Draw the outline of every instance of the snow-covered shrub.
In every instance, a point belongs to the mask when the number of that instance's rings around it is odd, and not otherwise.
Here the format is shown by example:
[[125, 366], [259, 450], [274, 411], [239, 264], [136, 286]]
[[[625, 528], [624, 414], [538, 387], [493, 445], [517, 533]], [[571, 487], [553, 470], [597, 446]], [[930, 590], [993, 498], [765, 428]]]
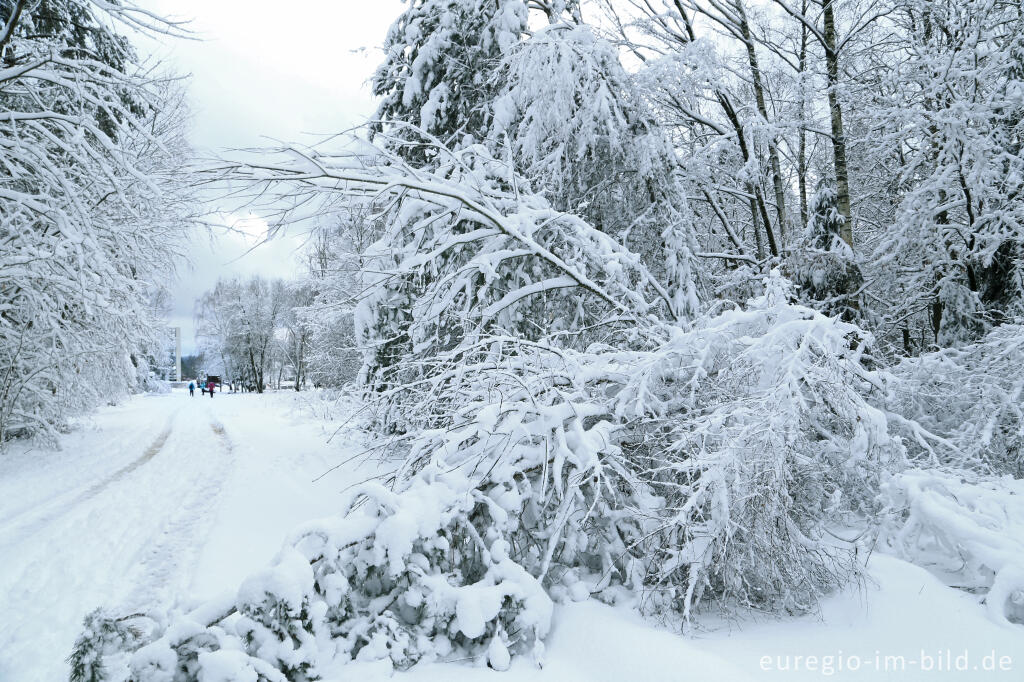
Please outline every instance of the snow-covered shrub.
[[493, 337], [438, 356], [436, 370], [419, 384], [380, 398], [395, 401], [410, 418], [409, 444], [404, 447], [406, 476], [423, 469], [458, 470], [475, 483], [475, 488], [495, 500], [508, 513], [512, 557], [548, 586], [575, 586], [577, 568], [598, 572], [612, 561], [607, 539], [615, 534], [615, 519], [631, 493], [618, 442], [623, 423], [613, 415], [609, 398], [599, 387], [607, 370], [595, 355], [570, 351], [548, 344], [507, 337]]
[[819, 596], [853, 578], [857, 574], [856, 545], [838, 540], [829, 526], [861, 525], [876, 512], [873, 500], [880, 475], [903, 464], [903, 444], [889, 435], [886, 414], [872, 405], [880, 380], [863, 365], [872, 338], [857, 327], [787, 302], [789, 283], [775, 275], [766, 282], [766, 293], [747, 306], [697, 323], [692, 331], [681, 332], [634, 370], [618, 401], [621, 412], [648, 404], [649, 415], [641, 415], [631, 465], [660, 502], [656, 532], [646, 535], [639, 548], [648, 561], [644, 584], [652, 589], [648, 603], [652, 608], [677, 607], [686, 615], [706, 596], [765, 610], [803, 611], [814, 607]]
[[985, 478], [959, 471], [944, 471], [940, 469], [918, 469], [904, 472], [889, 479], [882, 487], [884, 498], [893, 513], [882, 542], [888, 549], [920, 565], [927, 566], [960, 587], [982, 594], [990, 617], [997, 622], [1024, 624], [1024, 481], [1006, 476], [998, 478]]
[[167, 394], [171, 392], [171, 385], [169, 381], [154, 376], [149, 376], [140, 384], [140, 388], [147, 393], [160, 394]]
[[895, 379], [889, 409], [908, 418], [917, 429], [915, 437], [908, 439], [912, 454], [921, 465], [942, 463], [984, 473], [1007, 474], [1020, 478], [1024, 475], [1024, 332], [1024, 326], [1018, 323], [999, 326], [976, 343], [957, 349], [947, 349], [904, 360], [889, 371]]
[[70, 667], [69, 679], [78, 682], [102, 682], [111, 679], [106, 657], [124, 650], [137, 646], [142, 636], [142, 631], [129, 623], [138, 616], [131, 616], [119, 618], [108, 613], [101, 609], [96, 609], [85, 617], [82, 631], [68, 660]]
[[[210, 602], [193, 611], [149, 618], [159, 626], [146, 640], [121, 636], [122, 622], [105, 619], [98, 625], [90, 620], [76, 648], [77, 669], [87, 672], [71, 680], [109, 679], [139, 682], [248, 679], [270, 682], [318, 678], [323, 667], [350, 661], [388, 660], [401, 670], [422, 660], [473, 659], [497, 669], [506, 669], [513, 653], [528, 653], [540, 660], [553, 606], [539, 582], [509, 557], [508, 529], [516, 523], [498, 499], [473, 489], [463, 476], [425, 470], [399, 494], [376, 484], [363, 485], [346, 514], [299, 527], [271, 567], [244, 581], [233, 603]], [[122, 653], [111, 656], [110, 677], [98, 677], [88, 671], [103, 670], [102, 654], [121, 647]]]
[[520, 520], [513, 530], [513, 557], [550, 588], [573, 596], [616, 583], [647, 592], [646, 606], [655, 611], [677, 610], [688, 619], [699, 602], [710, 601], [773, 610], [801, 611], [813, 608], [819, 595], [856, 577], [856, 546], [829, 535], [829, 524], [858, 523], [876, 512], [874, 497], [881, 472], [903, 466], [902, 444], [889, 436], [886, 415], [868, 401], [882, 383], [862, 362], [870, 337], [855, 326], [787, 302], [788, 284], [776, 275], [768, 280], [767, 293], [744, 308], [697, 320], [689, 331], [669, 324], [621, 333], [579, 351], [555, 343], [494, 336], [434, 356], [435, 363], [419, 382], [377, 395], [407, 415], [411, 433], [405, 455], [407, 468], [461, 469], [483, 491], [497, 491]]

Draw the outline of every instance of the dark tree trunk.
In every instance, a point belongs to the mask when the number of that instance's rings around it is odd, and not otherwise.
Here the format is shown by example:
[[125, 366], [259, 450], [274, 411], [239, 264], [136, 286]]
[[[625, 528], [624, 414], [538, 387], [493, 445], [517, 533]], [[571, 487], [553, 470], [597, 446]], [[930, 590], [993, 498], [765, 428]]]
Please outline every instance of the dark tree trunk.
[[826, 66], [828, 82], [828, 94], [837, 191], [838, 211], [845, 221], [840, 229], [840, 238], [853, 249], [854, 243], [851, 203], [844, 131], [841, 106], [838, 98], [839, 74], [839, 62], [834, 12], [834, 0], [823, 0], [823, 14]]

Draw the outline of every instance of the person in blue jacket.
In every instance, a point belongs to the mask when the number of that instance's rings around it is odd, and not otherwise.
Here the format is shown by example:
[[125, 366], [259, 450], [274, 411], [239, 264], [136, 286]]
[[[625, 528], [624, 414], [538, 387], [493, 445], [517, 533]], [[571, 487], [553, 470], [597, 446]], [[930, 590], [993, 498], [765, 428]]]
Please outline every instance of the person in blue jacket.
[[192, 382], [189, 383], [188, 388], [190, 393], [190, 397], [194, 397], [195, 384], [193, 380]]

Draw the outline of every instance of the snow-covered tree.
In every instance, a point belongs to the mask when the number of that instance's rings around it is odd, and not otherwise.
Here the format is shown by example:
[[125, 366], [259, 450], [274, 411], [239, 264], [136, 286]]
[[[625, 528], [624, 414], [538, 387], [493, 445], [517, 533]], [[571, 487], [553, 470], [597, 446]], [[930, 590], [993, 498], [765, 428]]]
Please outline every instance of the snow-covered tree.
[[556, 208], [576, 214], [635, 251], [672, 292], [674, 314], [691, 317], [699, 307], [695, 285], [693, 217], [689, 211], [681, 169], [665, 133], [650, 114], [612, 44], [597, 37], [589, 26], [554, 23], [535, 33], [506, 56], [499, 71], [504, 87], [494, 103], [493, 148], [500, 158], [503, 144], [509, 146], [515, 169], [529, 180], [534, 190], [545, 194]]
[[406, 159], [425, 162], [433, 152], [432, 136], [451, 148], [478, 142], [487, 137], [491, 117], [490, 104], [497, 94], [494, 73], [503, 54], [517, 43], [526, 27], [527, 15], [526, 3], [519, 0], [409, 0], [409, 6], [390, 29], [384, 46], [386, 57], [373, 78], [373, 93], [382, 98], [376, 116], [378, 127], [396, 137], [395, 147]]
[[308, 354], [308, 374], [311, 381], [318, 386], [339, 387], [355, 381], [363, 363], [363, 354], [356, 342], [354, 323], [354, 311], [360, 298], [364, 295], [370, 275], [364, 271], [364, 251], [379, 238], [380, 222], [376, 217], [380, 210], [371, 203], [353, 202], [336, 215], [332, 215], [316, 229], [307, 250], [307, 285], [311, 290], [314, 298], [297, 313], [311, 335]]
[[278, 347], [278, 332], [284, 322], [289, 300], [285, 283], [280, 280], [269, 281], [257, 276], [244, 281], [239, 279], [221, 280], [197, 302], [197, 336], [207, 349], [206, 356], [220, 358], [228, 380], [240, 382], [261, 393], [269, 386], [271, 365]]
[[889, 72], [897, 97], [877, 114], [892, 131], [889, 144], [899, 147], [902, 160], [900, 180], [905, 190], [898, 198], [900, 208], [893, 225], [877, 243], [875, 266], [906, 271], [908, 295], [894, 307], [893, 317], [916, 315], [916, 324], [928, 327], [932, 342], [941, 347], [969, 342], [979, 338], [989, 326], [1021, 313], [1022, 299], [1020, 259], [1024, 233], [1020, 195], [1024, 167], [1020, 139], [1021, 114], [1024, 101], [1022, 18], [1017, 8], [987, 0], [949, 3], [897, 2], [898, 16], [906, 39], [901, 66]]
[[829, 315], [838, 315], [847, 320], [859, 318], [859, 295], [864, 279], [853, 252], [841, 236], [845, 218], [839, 213], [836, 192], [830, 182], [821, 182], [811, 201], [809, 209], [809, 220], [801, 242], [795, 247], [786, 262], [794, 280], [800, 287], [800, 297], [811, 305]]
[[81, 0], [14, 1], [0, 4], [0, 222], [0, 410], [0, 441], [17, 434], [50, 433], [70, 414], [117, 396], [147, 375], [146, 358], [161, 355], [162, 324], [153, 306], [173, 272], [173, 262], [187, 226], [189, 211], [182, 103], [176, 84], [141, 68], [124, 30], [175, 32], [174, 27], [131, 5]]
[[292, 283], [287, 286], [287, 299], [281, 316], [280, 325], [284, 332], [284, 338], [280, 340], [283, 363], [289, 367], [294, 377], [294, 389], [299, 392], [308, 382], [308, 371], [310, 347], [313, 339], [313, 329], [304, 314], [313, 300], [315, 291], [306, 283]]
[[[544, 195], [554, 208], [576, 213], [640, 256], [645, 267], [669, 294], [665, 299], [673, 316], [691, 316], [698, 308], [693, 257], [695, 243], [685, 193], [672, 149], [633, 89], [614, 49], [579, 22], [578, 8], [556, 3], [542, 8], [550, 26], [527, 35], [528, 6], [522, 2], [445, 1], [413, 2], [388, 34], [387, 59], [375, 76], [376, 93], [385, 96], [377, 113], [377, 142], [410, 164], [461, 172], [442, 149], [462, 150], [480, 143], [490, 157], [510, 163], [514, 170], [500, 174], [526, 192]], [[373, 373], [385, 371], [417, 343], [408, 327], [414, 324], [412, 305], [437, 274], [426, 268], [412, 276], [394, 275], [388, 283], [387, 304], [362, 317], [364, 343], [374, 343]], [[431, 221], [427, 241], [439, 242], [470, 229], [464, 221]], [[416, 228], [389, 235], [391, 243], [401, 239], [413, 251], [422, 240]], [[459, 268], [457, 251], [444, 250], [441, 269]], [[407, 224], [416, 217], [392, 214], [386, 220]]]

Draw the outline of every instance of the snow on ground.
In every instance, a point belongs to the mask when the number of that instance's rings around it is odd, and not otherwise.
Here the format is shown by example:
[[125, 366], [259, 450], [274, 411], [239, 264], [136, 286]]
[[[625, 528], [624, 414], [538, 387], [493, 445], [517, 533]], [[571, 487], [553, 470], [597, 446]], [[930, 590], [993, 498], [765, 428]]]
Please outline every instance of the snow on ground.
[[[209, 597], [237, 588], [244, 578], [269, 562], [293, 525], [336, 512], [340, 490], [377, 472], [347, 464], [313, 483], [324, 471], [362, 450], [357, 431], [344, 426], [345, 410], [325, 420], [313, 417], [331, 406], [314, 394], [219, 394], [212, 399], [177, 390], [168, 395], [138, 397], [81, 421], [57, 451], [18, 443], [0, 459], [0, 682], [48, 682], [66, 679], [65, 662], [84, 615], [99, 605], [126, 612]], [[379, 664], [348, 664], [327, 678], [427, 682], [491, 679], [504, 682], [555, 681], [689, 680], [735, 682], [750, 680], [1024, 680], [1024, 629], [996, 626], [972, 596], [947, 587], [926, 571], [898, 559], [876, 554], [869, 565], [870, 578], [863, 592], [853, 589], [825, 600], [819, 616], [712, 624], [688, 639], [643, 620], [632, 609], [587, 602], [559, 606], [541, 670], [523, 658], [504, 674], [464, 664], [430, 664], [397, 675]]]
[[[804, 681], [819, 680], [869, 680], [991, 682], [1024, 680], [1024, 629], [1000, 627], [987, 618], [984, 608], [973, 598], [944, 585], [928, 572], [896, 558], [875, 554], [870, 563], [871, 582], [862, 592], [854, 588], [825, 600], [819, 616], [724, 624], [686, 638], [645, 621], [629, 606], [613, 607], [592, 601], [558, 607], [543, 669], [538, 670], [529, 660], [516, 660], [509, 672], [439, 664], [421, 666], [399, 676], [399, 682], [467, 682], [484, 679], [496, 682], [624, 682], [654, 681], [745, 682], [752, 680]], [[372, 664], [351, 664], [327, 681], [355, 680], [377, 682], [388, 679], [388, 669]], [[1003, 656], [1008, 657], [1008, 667], [998, 669]], [[995, 670], [986, 670], [990, 660]]]
[[353, 434], [344, 429], [326, 444], [334, 429], [299, 408], [312, 398], [304, 394], [218, 394], [213, 398], [178, 390], [166, 395], [138, 396], [118, 406], [102, 409], [63, 439], [60, 451], [18, 444], [0, 458], [0, 682], [50, 682], [67, 678], [65, 661], [86, 613], [100, 605], [125, 613], [173, 603], [177, 599], [205, 598], [237, 586], [243, 577], [272, 560], [288, 528], [307, 519], [335, 513], [340, 490], [351, 482], [336, 474], [311, 482], [356, 445], [345, 441]]
[[[960, 680], [965, 682], [1024, 679], [1024, 627], [1004, 627], [992, 622], [977, 598], [944, 585], [928, 571], [891, 556], [875, 553], [868, 564], [870, 580], [861, 591], [853, 588], [825, 600], [818, 616], [742, 624], [741, 628], [700, 634], [694, 644], [706, 652], [721, 655], [743, 670], [758, 672], [758, 679], [775, 680]], [[986, 670], [986, 657], [994, 653], [997, 669], [1000, 657], [1009, 656], [1010, 664], [1002, 670]], [[858, 670], [837, 670], [839, 657], [860, 666]], [[826, 673], [822, 666], [825, 656], [831, 656], [832, 673]], [[957, 658], [966, 654], [966, 670], [956, 670]], [[817, 656], [816, 670], [809, 670], [807, 656]], [[772, 659], [762, 665], [764, 655]]]

